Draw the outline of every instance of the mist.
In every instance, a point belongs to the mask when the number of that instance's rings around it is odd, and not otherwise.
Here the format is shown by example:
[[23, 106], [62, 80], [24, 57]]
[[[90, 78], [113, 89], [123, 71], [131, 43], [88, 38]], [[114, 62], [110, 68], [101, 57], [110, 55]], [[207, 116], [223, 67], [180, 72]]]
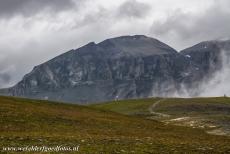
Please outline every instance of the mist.
[[[152, 92], [151, 97], [175, 97], [182, 98], [203, 97], [215, 97], [226, 96], [230, 96], [230, 51], [226, 50], [221, 50], [220, 53], [220, 69], [218, 69], [218, 70], [205, 75], [203, 79], [199, 81], [195, 81], [190, 85], [188, 86], [187, 84], [183, 83], [179, 83], [179, 84], [174, 81], [171, 80], [158, 83], [158, 82], [153, 84]], [[210, 65], [216, 65], [211, 63], [210, 63]]]
[[226, 95], [230, 96], [230, 59], [229, 51], [222, 50], [221, 52], [222, 68], [216, 72], [214, 74], [212, 78], [207, 81], [204, 81], [199, 89], [200, 93], [201, 92], [199, 96], [205, 97], [209, 97], [211, 96], [213, 97], [218, 96], [222, 96]]

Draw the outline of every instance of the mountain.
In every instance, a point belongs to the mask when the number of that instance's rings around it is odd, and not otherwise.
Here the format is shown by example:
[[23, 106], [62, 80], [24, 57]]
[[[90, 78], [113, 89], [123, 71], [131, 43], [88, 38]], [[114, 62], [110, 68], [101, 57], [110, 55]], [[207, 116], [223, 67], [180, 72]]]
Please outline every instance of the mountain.
[[[230, 40], [213, 40], [211, 41], [205, 41], [188, 48], [181, 51], [180, 53], [189, 58], [194, 65], [199, 66], [200, 79], [192, 84], [192, 88], [190, 88], [186, 89], [190, 96], [203, 96], [203, 94], [208, 95], [206, 94], [214, 93], [210, 95], [218, 95], [217, 92], [211, 92], [210, 88], [216, 87], [219, 84], [225, 82], [224, 84], [228, 84], [228, 82], [224, 81], [224, 78], [228, 78], [226, 73], [229, 71], [225, 68], [229, 68], [230, 60]], [[226, 89], [223, 93], [229, 93]], [[222, 93], [218, 89], [218, 93]], [[224, 88], [223, 86], [221, 89]]]
[[[136, 35], [132, 36], [124, 36], [108, 39], [97, 44], [92, 42], [75, 50], [71, 50], [36, 67], [28, 74], [16, 85], [3, 91], [8, 95], [41, 99], [55, 100], [67, 102], [88, 103], [100, 102], [112, 100], [135, 98], [142, 98], [156, 96], [177, 96], [180, 94], [187, 93], [187, 89], [191, 89], [199, 84], [212, 69], [206, 69], [214, 65], [216, 68], [218, 61], [217, 50], [219, 50], [218, 46], [219, 42], [205, 42], [184, 50], [179, 53], [174, 49], [156, 39], [141, 35]], [[196, 95], [196, 93], [191, 93], [191, 95]]]
[[71, 50], [47, 62], [35, 67], [29, 74], [25, 75], [23, 79], [16, 85], [8, 89], [8, 95], [33, 98], [55, 100], [70, 102], [90, 103], [117, 99], [138, 98], [161, 95], [169, 93], [175, 89], [179, 88], [181, 82], [187, 83], [197, 77], [196, 68], [188, 61], [186, 57], [167, 45], [155, 39], [141, 35], [136, 35], [134, 36], [125, 36], [109, 39], [106, 40], [97, 44], [92, 42], [75, 50]]
[[215, 40], [213, 41], [208, 41], [202, 42], [198, 44], [186, 49], [181, 51], [182, 54], [188, 57], [197, 65], [201, 66], [202, 72], [204, 72], [204, 74], [215, 72], [217, 70], [221, 69], [223, 56], [230, 56], [228, 51], [230, 51], [230, 40], [223, 41], [219, 40]]

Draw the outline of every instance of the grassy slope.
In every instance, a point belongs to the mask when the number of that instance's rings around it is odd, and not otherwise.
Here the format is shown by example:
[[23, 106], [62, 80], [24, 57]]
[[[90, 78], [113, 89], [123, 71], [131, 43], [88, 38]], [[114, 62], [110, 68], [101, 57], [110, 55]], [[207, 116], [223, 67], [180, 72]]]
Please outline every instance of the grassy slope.
[[[230, 135], [230, 98], [224, 97], [220, 97], [216, 98], [187, 98], [189, 99], [181, 98], [152, 98], [148, 99], [134, 100], [114, 102], [110, 102], [102, 104], [91, 105], [95, 108], [116, 112], [128, 115], [143, 116], [141, 117], [149, 118], [172, 124], [187, 126], [201, 128], [205, 129], [208, 132], [218, 134]], [[158, 116], [150, 113], [149, 109], [150, 109], [152, 105], [157, 102], [159, 102], [153, 109], [154, 112], [164, 114], [170, 116], [164, 117]]]
[[147, 99], [142, 99], [134, 100], [136, 99], [130, 100], [125, 100], [109, 102], [99, 104], [95, 104], [91, 105], [91, 107], [107, 111], [110, 111], [122, 114], [129, 115], [135, 115], [139, 116], [142, 115], [146, 115], [146, 116], [150, 115], [149, 111], [149, 107], [156, 102], [162, 99], [160, 98], [149, 98]]
[[[226, 97], [217, 97], [215, 98], [152, 98], [144, 99], [132, 100], [128, 100], [116, 101], [99, 104], [94, 104], [90, 106], [94, 106], [93, 107], [112, 111], [130, 115], [131, 114], [139, 114], [149, 113], [149, 107], [157, 101], [161, 100], [161, 101], [158, 106], [157, 104], [156, 111], [157, 111], [169, 113], [173, 114], [173, 112], [177, 115], [179, 111], [181, 115], [185, 113], [182, 112], [187, 108], [187, 114], [193, 112], [201, 113], [201, 110], [204, 114], [206, 112], [210, 112], [217, 111], [216, 108], [211, 108], [211, 106], [224, 106], [224, 105], [229, 107], [230, 103], [230, 98]], [[180, 108], [184, 106], [184, 109]], [[190, 107], [194, 107], [195, 108], [190, 108]]]
[[[164, 124], [153, 120], [149, 120], [138, 117], [134, 117], [106, 111], [95, 109], [91, 107], [87, 107], [50, 102], [6, 97], [0, 97], [0, 147], [5, 146], [17, 146], [40, 145], [53, 146], [60, 145], [73, 146], [80, 145], [80, 150], [78, 153], [129, 153], [166, 153], [185, 152], [185, 151], [193, 153], [225, 153], [230, 152], [230, 137], [208, 135], [202, 130]], [[152, 101], [158, 100], [157, 97], [156, 99], [143, 101], [140, 105], [136, 99], [135, 104], [129, 105], [134, 101], [125, 101], [128, 107], [125, 109], [114, 104], [117, 108], [117, 109], [130, 114], [130, 112], [139, 114], [139, 109], [141, 107], [140, 113], [147, 113], [146, 109]]]

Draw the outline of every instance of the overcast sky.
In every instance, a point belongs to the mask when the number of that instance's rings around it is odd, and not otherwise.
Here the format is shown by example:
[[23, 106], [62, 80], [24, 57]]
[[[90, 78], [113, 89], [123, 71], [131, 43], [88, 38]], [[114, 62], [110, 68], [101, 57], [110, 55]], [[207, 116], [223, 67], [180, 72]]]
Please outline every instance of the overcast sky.
[[107, 38], [126, 35], [142, 34], [156, 38], [168, 44], [178, 50], [188, 47], [204, 40], [223, 39], [228, 39], [230, 35], [230, 0], [109, 0], [16, 0], [0, 0], [0, 87], [5, 87], [10, 86], [21, 80], [24, 75], [33, 69], [33, 67], [71, 49], [77, 48], [91, 41], [99, 42]]

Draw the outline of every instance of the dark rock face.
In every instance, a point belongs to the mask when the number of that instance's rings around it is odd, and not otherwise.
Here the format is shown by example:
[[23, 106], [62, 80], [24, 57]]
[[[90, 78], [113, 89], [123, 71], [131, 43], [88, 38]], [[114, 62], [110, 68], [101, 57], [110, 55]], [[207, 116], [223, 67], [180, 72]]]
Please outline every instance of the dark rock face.
[[205, 85], [204, 84], [211, 80], [215, 75], [225, 67], [224, 61], [230, 57], [230, 40], [223, 41], [219, 40], [220, 41], [214, 40], [216, 41], [205, 41], [186, 49], [181, 51], [180, 53], [187, 57], [191, 60], [194, 65], [199, 66], [199, 80], [194, 80], [192, 84], [192, 88], [186, 90], [190, 93], [191, 96], [195, 96], [199, 95], [200, 89], [198, 88], [204, 88], [204, 87], [200, 87], [202, 82], [205, 87]]
[[[201, 66], [201, 68], [204, 73], [208, 73], [208, 74], [221, 68], [222, 62], [222, 57], [223, 52], [228, 53], [228, 52], [230, 49], [230, 41], [205, 41], [207, 42], [202, 42], [192, 47], [186, 49], [180, 52], [181, 53], [186, 56], [191, 58], [192, 61], [197, 65]], [[225, 56], [227, 56], [226, 54]]]
[[155, 39], [140, 35], [134, 36], [124, 36], [106, 40], [100, 43], [96, 44], [92, 42], [76, 50], [72, 50], [36, 67], [28, 74], [16, 85], [8, 90], [9, 95], [33, 98], [55, 100], [67, 102], [89, 103], [120, 99], [137, 98], [156, 96], [168, 96], [176, 91], [180, 92], [180, 89], [190, 87], [199, 82], [204, 76], [204, 71], [210, 71], [212, 62], [215, 67], [218, 62], [218, 52], [219, 48], [214, 45], [207, 45], [208, 48], [203, 49], [203, 43], [187, 49], [179, 53], [167, 45]]

